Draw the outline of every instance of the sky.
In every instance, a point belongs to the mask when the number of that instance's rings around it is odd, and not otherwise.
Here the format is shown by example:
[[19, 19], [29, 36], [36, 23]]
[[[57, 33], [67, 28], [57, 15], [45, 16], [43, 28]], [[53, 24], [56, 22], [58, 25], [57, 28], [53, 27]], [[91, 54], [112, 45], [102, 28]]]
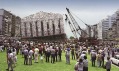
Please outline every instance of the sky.
[[[106, 18], [106, 17], [115, 13], [119, 8], [119, 0], [0, 0], [0, 8], [6, 9], [7, 10], [16, 15], [21, 17], [22, 18], [29, 15], [34, 14], [40, 11], [49, 12], [64, 14], [67, 14], [66, 7], [70, 9], [70, 10], [73, 14], [73, 16], [76, 16], [75, 15], [81, 19], [86, 23], [90, 25], [96, 24], [100, 22], [101, 20]], [[68, 37], [73, 35], [71, 31], [70, 30], [69, 25], [65, 23], [65, 31], [68, 36]], [[86, 27], [82, 22], [77, 19], [79, 18], [74, 17], [76, 20], [81, 27], [81, 28], [85, 28]]]

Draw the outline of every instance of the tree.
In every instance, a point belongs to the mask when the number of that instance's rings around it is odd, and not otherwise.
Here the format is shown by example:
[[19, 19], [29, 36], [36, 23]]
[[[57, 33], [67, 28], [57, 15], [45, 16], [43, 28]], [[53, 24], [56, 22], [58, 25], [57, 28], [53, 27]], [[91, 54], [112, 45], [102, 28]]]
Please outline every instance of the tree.
[[70, 38], [71, 40], [76, 39], [72, 36], [70, 36]]

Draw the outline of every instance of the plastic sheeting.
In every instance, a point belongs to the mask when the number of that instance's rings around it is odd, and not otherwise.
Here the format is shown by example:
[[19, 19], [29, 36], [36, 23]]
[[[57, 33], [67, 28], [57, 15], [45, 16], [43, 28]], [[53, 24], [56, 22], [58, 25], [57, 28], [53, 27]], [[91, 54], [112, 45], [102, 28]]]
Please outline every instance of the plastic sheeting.
[[[26, 17], [21, 20], [22, 22], [21, 21], [21, 26], [22, 30], [21, 28], [22, 36], [23, 37], [33, 37], [45, 36], [56, 35], [64, 33], [64, 27], [63, 16], [61, 14], [55, 13], [57, 14], [53, 13], [39, 12], [38, 13], [30, 15]], [[43, 22], [43, 27], [41, 26], [41, 22]], [[53, 25], [54, 23], [54, 28], [56, 29], [53, 30]], [[34, 36], [31, 36], [31, 31], [33, 35]], [[30, 26], [30, 22], [32, 25], [33, 26]], [[47, 27], [49, 24], [49, 29]], [[37, 27], [39, 29], [36, 29], [36, 25]], [[42, 35], [42, 31], [43, 33], [45, 35]], [[37, 25], [35, 24], [37, 21]], [[26, 22], [26, 26], [24, 25]], [[53, 32], [54, 31], [55, 31], [54, 35]], [[32, 28], [32, 30], [29, 29]], [[27, 35], [24, 34], [27, 33]], [[60, 29], [59, 27], [60, 24]], [[61, 33], [60, 31], [61, 29]], [[49, 30], [49, 34], [48, 33]], [[38, 33], [38, 36], [37, 35]]]

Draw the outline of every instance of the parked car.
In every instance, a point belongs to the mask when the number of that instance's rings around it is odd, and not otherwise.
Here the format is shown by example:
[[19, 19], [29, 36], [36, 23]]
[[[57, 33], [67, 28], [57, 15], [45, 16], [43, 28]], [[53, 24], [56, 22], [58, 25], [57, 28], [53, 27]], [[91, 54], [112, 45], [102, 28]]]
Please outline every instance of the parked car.
[[115, 55], [117, 56], [111, 58], [111, 62], [114, 64], [118, 65], [119, 67], [119, 55]]

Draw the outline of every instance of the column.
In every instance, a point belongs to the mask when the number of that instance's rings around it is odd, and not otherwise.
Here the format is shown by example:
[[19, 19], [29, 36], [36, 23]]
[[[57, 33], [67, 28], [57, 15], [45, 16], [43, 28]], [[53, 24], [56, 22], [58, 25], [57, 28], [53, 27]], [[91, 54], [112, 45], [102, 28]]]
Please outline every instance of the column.
[[30, 37], [31, 36], [30, 27], [30, 22], [27, 22], [26, 25], [27, 30], [26, 28], [27, 33], [27, 37]]

